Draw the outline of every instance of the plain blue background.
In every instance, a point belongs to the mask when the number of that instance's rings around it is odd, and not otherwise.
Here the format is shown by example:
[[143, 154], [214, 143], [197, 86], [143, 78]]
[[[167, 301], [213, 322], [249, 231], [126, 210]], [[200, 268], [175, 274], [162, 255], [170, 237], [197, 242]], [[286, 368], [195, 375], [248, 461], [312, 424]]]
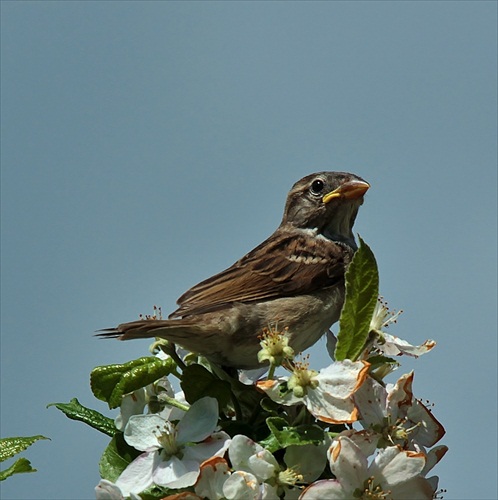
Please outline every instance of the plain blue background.
[[[393, 308], [406, 310], [392, 333], [417, 343], [431, 337], [439, 342], [434, 352], [417, 360], [405, 360], [397, 376], [415, 367], [415, 396], [432, 401], [434, 412], [448, 430], [443, 441], [451, 451], [435, 470], [448, 499], [496, 499], [497, 351], [496, 307], [497, 3], [493, 1], [395, 2], [2, 2], [2, 258], [1, 437], [40, 434], [51, 437], [23, 453], [39, 472], [10, 478], [1, 484], [2, 499], [91, 499], [98, 477], [98, 461], [108, 438], [45, 405], [78, 397], [82, 403], [114, 416], [89, 390], [89, 373], [94, 366], [127, 361], [147, 354], [148, 340], [125, 343], [96, 340], [91, 332], [151, 312], [154, 303], [170, 313], [183, 290], [231, 264], [270, 234], [279, 223], [287, 191], [302, 175], [321, 170], [352, 170], [372, 184], [355, 228], [374, 250], [380, 267], [381, 291]], [[327, 365], [323, 340], [311, 350], [313, 368]]]

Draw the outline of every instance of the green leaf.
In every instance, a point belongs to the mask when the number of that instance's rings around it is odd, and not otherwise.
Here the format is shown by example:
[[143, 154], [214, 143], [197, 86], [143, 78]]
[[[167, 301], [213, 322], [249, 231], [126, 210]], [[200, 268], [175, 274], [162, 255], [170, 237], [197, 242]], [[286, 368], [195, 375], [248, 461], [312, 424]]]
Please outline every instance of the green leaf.
[[110, 409], [120, 406], [122, 398], [125, 395], [150, 384], [160, 378], [169, 374], [175, 370], [176, 366], [175, 362], [170, 358], [166, 360], [162, 360], [156, 357], [143, 357], [124, 364], [119, 364], [96, 367], [91, 373], [91, 388], [95, 397], [108, 403]]
[[324, 438], [324, 432], [319, 426], [309, 424], [301, 425], [294, 427], [290, 427], [285, 419], [281, 417], [270, 417], [265, 420], [271, 433], [265, 440], [260, 441], [260, 444], [273, 453], [274, 452], [292, 445], [319, 444], [323, 442]]
[[40, 435], [35, 436], [27, 437], [20, 437], [4, 438], [0, 439], [0, 462], [2, 462], [25, 450], [38, 440], [46, 440], [50, 438]]
[[335, 359], [339, 361], [346, 359], [356, 360], [364, 348], [369, 334], [371, 321], [377, 300], [378, 300], [379, 280], [377, 264], [371, 249], [360, 237], [360, 245], [353, 258], [346, 273], [346, 296], [340, 319], [340, 325], [335, 352]]
[[399, 364], [399, 362], [392, 358], [381, 355], [376, 355], [368, 358], [368, 362], [371, 364], [372, 368], [386, 364], [400, 365]]
[[95, 410], [87, 408], [80, 404], [76, 398], [74, 398], [68, 403], [51, 403], [46, 407], [54, 406], [64, 413], [68, 418], [86, 423], [88, 425], [112, 437], [118, 432], [112, 419], [103, 415]]
[[110, 442], [100, 459], [99, 464], [99, 469], [101, 477], [110, 481], [115, 482], [119, 476], [132, 461], [141, 453], [126, 443], [122, 433], [117, 433]]
[[201, 397], [208, 396], [212, 397], [218, 400], [220, 408], [225, 408], [231, 398], [231, 387], [229, 382], [219, 379], [205, 368], [198, 364], [193, 364], [188, 366], [183, 370], [181, 383], [180, 384], [185, 394], [185, 398], [191, 405]]
[[139, 498], [142, 500], [159, 500], [170, 497], [175, 498], [182, 498], [181, 493], [185, 491], [191, 493], [192, 496], [188, 496], [185, 498], [195, 498], [189, 489], [172, 489], [165, 487], [159, 487], [154, 485], [140, 493]]
[[6, 479], [14, 474], [21, 473], [36, 472], [36, 469], [32, 468], [30, 461], [25, 458], [19, 458], [14, 464], [7, 469], [0, 471], [0, 482]]

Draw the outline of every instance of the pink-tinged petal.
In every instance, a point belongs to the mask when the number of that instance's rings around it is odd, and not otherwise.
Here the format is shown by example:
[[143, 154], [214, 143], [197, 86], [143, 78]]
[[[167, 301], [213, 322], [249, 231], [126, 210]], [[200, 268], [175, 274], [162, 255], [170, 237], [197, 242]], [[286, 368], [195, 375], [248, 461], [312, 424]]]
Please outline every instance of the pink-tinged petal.
[[331, 471], [340, 481], [343, 488], [351, 493], [363, 485], [365, 479], [369, 476], [367, 459], [358, 446], [356, 446], [352, 440], [346, 437], [338, 437], [333, 443], [328, 453], [329, 457]]
[[392, 498], [400, 499], [421, 500], [433, 500], [435, 491], [430, 481], [420, 476], [417, 476], [403, 483], [390, 487]]
[[120, 414], [115, 420], [115, 424], [117, 429], [122, 430], [124, 429], [130, 417], [134, 415], [142, 414], [146, 404], [146, 398], [145, 396], [146, 392], [144, 388], [142, 388], [134, 392], [123, 397], [120, 407]]
[[[262, 483], [260, 486], [259, 497], [258, 495], [258, 500], [280, 500], [280, 498], [277, 494], [277, 486], [272, 486], [267, 483]], [[287, 500], [292, 500], [298, 497], [292, 495], [288, 493], [291, 490], [287, 490], [286, 495], [283, 497]], [[297, 490], [293, 491], [297, 496]]]
[[239, 381], [245, 385], [254, 385], [268, 370], [268, 366], [249, 370], [239, 370]]
[[387, 397], [387, 392], [385, 388], [371, 377], [367, 377], [365, 383], [357, 390], [353, 396], [356, 405], [360, 410], [360, 419], [365, 427], [382, 422], [386, 415]]
[[334, 424], [347, 423], [355, 422], [358, 419], [359, 413], [351, 398], [345, 399], [341, 399], [335, 398], [327, 393], [322, 391], [322, 387], [320, 386], [313, 390], [309, 390], [304, 399], [307, 408], [311, 414], [321, 421]]
[[369, 457], [371, 455], [376, 451], [379, 438], [378, 434], [371, 430], [356, 431], [353, 429], [342, 431], [338, 437], [343, 436], [347, 437], [359, 448], [361, 452], [365, 457]]
[[422, 472], [422, 476], [426, 476], [429, 471], [442, 459], [448, 450], [448, 447], [444, 445], [440, 445], [433, 448], [426, 454], [427, 458], [427, 462]]
[[445, 434], [445, 429], [429, 410], [418, 400], [414, 399], [412, 406], [408, 408], [407, 415], [408, 419], [414, 424], [419, 424], [415, 432], [416, 439], [422, 446], [430, 447], [439, 441]]
[[260, 493], [260, 486], [255, 476], [245, 471], [235, 471], [226, 481], [223, 487], [223, 491], [224, 495], [227, 500], [258, 500]]
[[177, 442], [181, 444], [191, 442], [200, 442], [207, 438], [217, 427], [219, 414], [217, 399], [209, 397], [205, 397], [196, 401], [190, 408], [185, 415], [180, 421], [177, 427]]
[[286, 379], [282, 379], [258, 382], [257, 387], [262, 390], [273, 400], [282, 404], [289, 405], [304, 402], [311, 413], [320, 420], [329, 423], [352, 423], [358, 419], [358, 411], [350, 397], [362, 386], [367, 377], [370, 364], [365, 361], [353, 362], [349, 360], [335, 362], [321, 371], [315, 378], [319, 385], [314, 389], [308, 387], [304, 398], [298, 398], [290, 391], [283, 395], [280, 394], [280, 386]]
[[280, 377], [275, 380], [269, 380], [259, 381], [256, 383], [256, 387], [267, 394], [272, 400], [283, 405], [290, 406], [302, 403], [304, 399], [294, 396], [293, 391], [287, 391], [283, 396], [280, 392], [280, 386], [285, 382], [287, 382], [289, 377]]
[[224, 497], [223, 490], [223, 486], [226, 480], [230, 477], [230, 473], [228, 463], [222, 457], [214, 457], [201, 464], [200, 469], [200, 474], [194, 488], [196, 493], [202, 498], [208, 498], [211, 500], [219, 500]]
[[316, 377], [323, 391], [326, 392], [335, 398], [344, 399], [348, 398], [361, 387], [367, 377], [370, 364], [365, 361], [358, 361], [354, 362], [349, 360], [345, 360], [340, 362], [335, 362], [320, 371], [317, 377]]
[[398, 445], [380, 450], [369, 470], [369, 474], [375, 476], [376, 479], [380, 481], [384, 489], [391, 489], [395, 486], [406, 482], [419, 475], [424, 469], [426, 462], [426, 454], [403, 450]]
[[123, 495], [120, 488], [113, 483], [107, 480], [102, 479], [99, 483], [95, 488], [96, 500], [123, 500]]
[[437, 476], [433, 476], [429, 478], [426, 478], [427, 481], [431, 487], [433, 492], [437, 492], [436, 491], [438, 488], [439, 481], [439, 477]]
[[203, 442], [193, 445], [187, 446], [183, 448], [183, 459], [188, 460], [194, 460], [199, 464], [215, 456], [223, 456], [230, 445], [230, 436], [224, 432], [219, 432], [213, 434]]
[[137, 494], [152, 486], [153, 482], [153, 474], [154, 464], [157, 458], [158, 452], [146, 452], [139, 456], [132, 462], [127, 467], [118, 478], [115, 485], [118, 486], [125, 497], [130, 496], [131, 492]]
[[278, 472], [280, 468], [277, 462], [272, 453], [265, 449], [264, 449], [249, 457], [248, 462], [248, 466], [250, 470], [259, 480], [263, 481], [267, 480], [273, 476]]
[[148, 415], [139, 415], [131, 416], [125, 428], [124, 437], [125, 441], [131, 446], [140, 451], [151, 451], [159, 449], [160, 445], [156, 437], [164, 427], [166, 422], [161, 417], [156, 414], [152, 414]]
[[393, 387], [389, 390], [387, 399], [388, 411], [391, 415], [391, 418], [394, 422], [398, 417], [403, 418], [406, 414], [408, 407], [412, 405], [413, 401], [412, 383], [413, 383], [414, 372], [412, 371], [409, 373], [401, 376]]
[[383, 353], [389, 356], [395, 355], [395, 356], [404, 354], [409, 356], [418, 357], [428, 352], [434, 348], [437, 343], [433, 340], [427, 340], [422, 344], [418, 346], [413, 346], [408, 342], [395, 336], [383, 332], [382, 334], [385, 342], [377, 346], [381, 349]]
[[230, 461], [234, 469], [250, 472], [250, 468], [248, 463], [249, 459], [253, 454], [263, 450], [263, 447], [253, 441], [249, 438], [243, 435], [235, 435], [232, 439], [228, 449], [228, 453]]
[[352, 492], [345, 490], [339, 482], [335, 480], [321, 480], [311, 484], [305, 489], [299, 497], [299, 500], [352, 500]]
[[161, 460], [156, 463], [153, 474], [153, 482], [158, 485], [176, 489], [177, 488], [184, 488], [193, 485], [196, 481], [199, 475], [199, 462], [191, 460], [185, 460], [185, 457], [181, 460], [175, 456], [171, 456], [168, 460]]

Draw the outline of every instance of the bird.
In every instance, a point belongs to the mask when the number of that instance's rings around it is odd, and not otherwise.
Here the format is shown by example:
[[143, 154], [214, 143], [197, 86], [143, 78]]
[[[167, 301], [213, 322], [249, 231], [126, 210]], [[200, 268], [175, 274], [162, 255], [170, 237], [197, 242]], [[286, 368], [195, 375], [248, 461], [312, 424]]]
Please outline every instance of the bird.
[[357, 247], [352, 229], [359, 209], [370, 184], [357, 175], [345, 172], [322, 171], [308, 175], [296, 182], [288, 193], [281, 223], [272, 235], [228, 268], [190, 288], [177, 301], [178, 308], [165, 319], [142, 319], [121, 324], [114, 328], [100, 330], [99, 336], [123, 340], [147, 338], [162, 338], [200, 355], [217, 365], [234, 369], [253, 369], [263, 367], [258, 360], [262, 332], [274, 325], [285, 328], [289, 346], [297, 353], [303, 352], [315, 343], [339, 319], [345, 296], [345, 273]]

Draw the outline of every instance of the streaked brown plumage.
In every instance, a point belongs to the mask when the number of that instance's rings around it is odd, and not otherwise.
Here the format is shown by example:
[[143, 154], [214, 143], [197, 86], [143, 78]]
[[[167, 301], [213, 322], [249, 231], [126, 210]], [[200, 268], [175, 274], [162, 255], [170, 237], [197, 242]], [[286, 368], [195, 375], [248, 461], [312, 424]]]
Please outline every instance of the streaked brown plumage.
[[338, 320], [344, 299], [344, 274], [356, 248], [352, 229], [358, 209], [369, 186], [362, 178], [343, 172], [321, 172], [304, 177], [294, 185], [288, 195], [282, 223], [270, 237], [229, 268], [191, 288], [178, 299], [178, 309], [171, 314], [167, 320], [142, 320], [121, 324], [117, 328], [105, 330], [100, 336], [118, 338], [122, 340], [153, 337], [165, 338], [189, 350], [203, 355], [215, 363], [236, 368], [258, 368], [257, 353], [260, 349], [259, 338], [263, 329], [278, 322], [280, 327], [288, 327], [291, 345], [297, 353], [313, 345], [331, 325]]

